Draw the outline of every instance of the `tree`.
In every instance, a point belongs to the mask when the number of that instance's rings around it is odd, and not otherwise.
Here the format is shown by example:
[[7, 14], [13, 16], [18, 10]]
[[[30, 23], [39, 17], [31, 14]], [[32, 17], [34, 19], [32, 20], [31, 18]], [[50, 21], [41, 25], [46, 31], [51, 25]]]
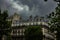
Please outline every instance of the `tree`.
[[43, 36], [41, 26], [30, 26], [26, 28], [25, 32], [25, 36], [26, 40], [42, 40], [43, 38]]
[[[8, 15], [8, 11], [6, 10], [1, 13], [1, 9], [0, 12], [0, 40], [2, 40], [3, 35], [9, 36], [7, 37], [9, 38], [11, 30], [11, 24], [10, 26], [11, 22], [8, 22], [7, 19]], [[7, 38], [7, 40], [8, 40], [8, 39]]]
[[56, 32], [56, 36], [57, 40], [60, 40], [60, 4], [58, 4], [57, 8], [56, 6], [56, 11], [49, 14], [48, 19], [49, 19], [49, 23], [48, 23], [50, 27], [50, 31], [53, 32], [57, 31]]
[[[51, 31], [56, 33], [56, 36], [57, 40], [60, 40], [60, 0], [54, 0], [55, 2], [59, 2], [58, 6], [56, 7], [56, 11], [51, 13], [51, 15], [50, 13], [48, 17], [49, 19], [49, 23], [48, 23], [50, 27], [50, 29]], [[44, 1], [45, 1], [46, 0], [44, 0]]]

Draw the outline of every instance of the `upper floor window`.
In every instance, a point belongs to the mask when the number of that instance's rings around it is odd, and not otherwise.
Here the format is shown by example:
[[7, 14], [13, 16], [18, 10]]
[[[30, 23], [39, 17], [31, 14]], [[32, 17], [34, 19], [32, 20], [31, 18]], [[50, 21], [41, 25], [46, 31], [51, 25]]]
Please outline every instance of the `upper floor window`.
[[13, 24], [19, 24], [21, 22], [19, 20], [15, 20], [14, 19]]

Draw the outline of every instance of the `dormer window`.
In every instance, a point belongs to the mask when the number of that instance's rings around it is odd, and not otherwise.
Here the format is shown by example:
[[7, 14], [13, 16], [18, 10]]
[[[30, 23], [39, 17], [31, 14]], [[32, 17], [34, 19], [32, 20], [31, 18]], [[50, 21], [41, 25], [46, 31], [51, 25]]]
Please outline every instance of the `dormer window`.
[[19, 24], [21, 22], [18, 20], [14, 20], [13, 24]]

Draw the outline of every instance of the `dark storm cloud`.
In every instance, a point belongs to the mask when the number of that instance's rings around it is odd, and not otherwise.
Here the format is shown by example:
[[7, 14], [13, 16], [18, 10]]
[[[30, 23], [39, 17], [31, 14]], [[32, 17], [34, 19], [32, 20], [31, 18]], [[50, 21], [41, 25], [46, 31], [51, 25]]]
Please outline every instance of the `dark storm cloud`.
[[56, 3], [54, 1], [50, 0], [47, 1], [49, 2], [44, 2], [44, 0], [21, 0], [19, 1], [23, 3], [22, 4], [30, 6], [29, 7], [30, 10], [31, 8], [30, 12], [32, 9], [33, 13], [31, 14], [35, 15], [33, 14], [40, 15], [38, 14], [42, 15], [45, 15], [51, 12], [55, 9], [56, 5]]
[[12, 15], [15, 11], [16, 12], [25, 17], [25, 16], [34, 15], [32, 16], [38, 15], [43, 16], [48, 14], [53, 11], [54, 11], [55, 7], [57, 6], [55, 2], [51, 0], [49, 0], [46, 2], [43, 1], [45, 0], [0, 0], [0, 8], [3, 10], [8, 9], [10, 14], [8, 15]]

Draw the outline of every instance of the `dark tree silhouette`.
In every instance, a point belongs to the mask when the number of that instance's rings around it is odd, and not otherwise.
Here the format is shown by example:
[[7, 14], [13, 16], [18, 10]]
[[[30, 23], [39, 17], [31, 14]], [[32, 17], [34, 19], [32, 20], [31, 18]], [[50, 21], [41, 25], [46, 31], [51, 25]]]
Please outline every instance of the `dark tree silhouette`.
[[[11, 30], [11, 26], [10, 23], [12, 22], [8, 22], [7, 19], [8, 15], [8, 11], [6, 10], [1, 13], [1, 9], [0, 12], [0, 40], [2, 40], [3, 35], [5, 35], [9, 38]], [[7, 38], [7, 40], [8, 40], [8, 39]]]
[[43, 38], [43, 36], [41, 26], [30, 26], [26, 28], [25, 32], [25, 36], [26, 40], [42, 40]]
[[49, 19], [49, 23], [48, 23], [50, 27], [50, 31], [53, 32], [55, 32], [57, 40], [60, 40], [60, 2], [59, 0], [54, 0], [58, 2], [59, 2], [58, 6], [56, 7], [56, 11], [49, 14], [48, 19]]

